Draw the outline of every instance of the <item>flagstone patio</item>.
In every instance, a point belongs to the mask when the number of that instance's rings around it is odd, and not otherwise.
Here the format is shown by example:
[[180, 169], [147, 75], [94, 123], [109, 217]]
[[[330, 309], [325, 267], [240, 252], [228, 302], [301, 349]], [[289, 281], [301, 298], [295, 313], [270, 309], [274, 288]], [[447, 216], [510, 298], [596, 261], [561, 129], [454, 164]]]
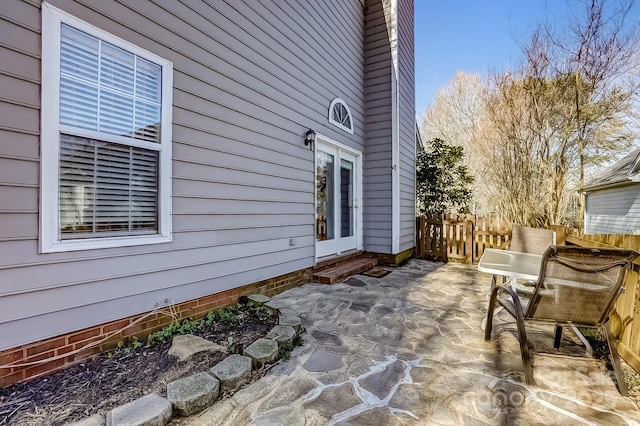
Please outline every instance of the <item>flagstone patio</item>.
[[479, 273], [473, 266], [413, 260], [381, 279], [359, 275], [336, 285], [308, 284], [275, 296], [270, 303], [283, 314], [299, 316], [306, 330], [304, 346], [294, 349], [290, 359], [275, 366], [270, 374], [196, 416], [175, 420], [171, 424], [190, 425], [226, 424], [287, 425], [393, 425], [454, 424], [458, 425], [509, 424], [639, 424], [640, 413], [633, 398], [620, 396], [604, 362], [586, 358], [577, 338], [566, 331], [559, 354], [553, 348], [553, 328], [548, 326], [532, 329], [528, 335], [534, 348], [534, 376], [538, 387], [525, 385], [514, 323], [507, 315], [499, 315], [494, 327], [494, 340], [485, 343], [481, 326], [487, 308], [486, 295], [490, 286], [490, 275]]

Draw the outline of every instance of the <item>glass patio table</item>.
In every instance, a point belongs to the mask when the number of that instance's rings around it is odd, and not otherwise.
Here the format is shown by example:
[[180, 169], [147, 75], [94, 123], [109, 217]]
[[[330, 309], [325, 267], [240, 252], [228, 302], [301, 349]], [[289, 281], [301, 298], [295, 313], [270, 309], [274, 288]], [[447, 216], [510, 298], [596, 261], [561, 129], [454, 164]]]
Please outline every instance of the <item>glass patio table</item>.
[[[487, 295], [487, 300], [497, 284], [497, 276], [503, 276], [503, 283], [510, 279], [512, 288], [515, 288], [518, 279], [530, 281], [535, 281], [538, 279], [540, 266], [542, 259], [542, 255], [504, 250], [494, 249], [486, 249], [483, 254], [478, 264], [478, 271], [492, 274], [491, 290]], [[486, 318], [484, 318], [480, 327], [484, 330], [486, 325]], [[496, 313], [500, 311], [503, 307], [498, 307]]]
[[483, 254], [478, 264], [479, 271], [493, 274], [492, 289], [495, 287], [496, 276], [498, 275], [515, 279], [534, 281], [538, 278], [542, 255], [536, 254], [494, 249], [486, 249]]

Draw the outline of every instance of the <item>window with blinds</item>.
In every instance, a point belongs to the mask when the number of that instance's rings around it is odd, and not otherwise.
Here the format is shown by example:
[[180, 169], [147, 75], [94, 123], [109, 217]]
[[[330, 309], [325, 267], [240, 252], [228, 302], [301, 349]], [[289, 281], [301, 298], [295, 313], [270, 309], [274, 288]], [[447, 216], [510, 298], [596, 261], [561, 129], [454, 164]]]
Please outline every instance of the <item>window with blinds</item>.
[[63, 23], [60, 30], [60, 68], [59, 203], [60, 240], [128, 235], [156, 234], [158, 230], [158, 198], [162, 71], [161, 66], [130, 52]]
[[108, 134], [127, 137], [155, 143], [159, 142], [161, 110], [161, 67], [135, 55], [62, 23], [61, 32], [60, 82], [60, 123], [80, 129], [92, 130]]
[[60, 151], [60, 165], [59, 196], [61, 231], [61, 239], [92, 237], [97, 233], [104, 236], [126, 234], [156, 234], [158, 221], [158, 152], [150, 150], [63, 134], [61, 138]]

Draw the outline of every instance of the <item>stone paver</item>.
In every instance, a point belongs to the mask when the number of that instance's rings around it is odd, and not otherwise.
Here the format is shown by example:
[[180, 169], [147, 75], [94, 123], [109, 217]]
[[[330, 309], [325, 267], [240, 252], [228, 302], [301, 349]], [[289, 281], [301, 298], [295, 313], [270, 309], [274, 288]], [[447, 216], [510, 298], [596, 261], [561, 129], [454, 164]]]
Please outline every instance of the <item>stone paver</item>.
[[309, 357], [302, 367], [310, 372], [326, 372], [338, 369], [344, 366], [344, 363], [340, 355], [321, 350], [317, 350]]
[[249, 357], [236, 354], [233, 354], [211, 368], [208, 372], [219, 380], [221, 384], [220, 392], [233, 392], [249, 381], [251, 377], [252, 359]]
[[167, 399], [163, 398], [156, 394], [149, 394], [131, 402], [115, 408], [107, 413], [107, 426], [162, 426], [167, 424], [172, 415], [172, 405]]
[[211, 352], [213, 351], [226, 352], [227, 348], [195, 335], [187, 334], [185, 335], [178, 335], [173, 338], [171, 347], [168, 352], [169, 355], [178, 357], [179, 361], [184, 361], [188, 359], [194, 354], [207, 351]]
[[253, 369], [258, 369], [264, 365], [274, 362], [278, 356], [278, 343], [274, 340], [264, 338], [260, 338], [255, 341], [243, 351], [243, 355], [250, 357], [252, 360]]
[[220, 383], [218, 379], [204, 372], [202, 372], [170, 382], [167, 386], [167, 398], [171, 402], [174, 412], [181, 416], [189, 416], [199, 412], [213, 404], [219, 395]]
[[565, 331], [559, 356], [553, 356], [553, 326], [527, 327], [534, 358], [534, 377], [538, 386], [525, 385], [518, 343], [514, 336], [515, 324], [507, 315], [498, 315], [494, 323], [493, 339], [485, 343], [480, 325], [486, 313], [490, 276], [479, 272], [472, 266], [413, 260], [382, 278], [359, 275], [345, 283], [329, 285], [311, 283], [274, 296], [270, 302], [281, 309], [280, 324], [287, 324], [287, 317], [297, 318], [306, 331], [303, 346], [294, 349], [289, 360], [281, 362], [266, 376], [196, 416], [184, 420], [179, 424], [266, 425], [278, 424], [341, 425], [370, 425], [391, 424], [414, 425], [435, 424], [448, 425], [553, 424], [635, 424], [640, 421], [640, 413], [633, 400], [620, 396], [603, 362], [583, 357], [584, 350], [575, 336]]

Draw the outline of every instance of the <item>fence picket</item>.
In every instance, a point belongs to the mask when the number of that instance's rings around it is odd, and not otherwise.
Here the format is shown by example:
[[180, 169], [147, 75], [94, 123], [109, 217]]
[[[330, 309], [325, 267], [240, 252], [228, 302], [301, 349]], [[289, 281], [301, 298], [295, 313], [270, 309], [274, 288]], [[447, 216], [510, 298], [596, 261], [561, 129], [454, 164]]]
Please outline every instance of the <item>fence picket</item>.
[[450, 213], [436, 216], [418, 218], [416, 222], [416, 256], [423, 258], [436, 257], [434, 258], [454, 259], [469, 263], [474, 263], [478, 261], [486, 248], [503, 248], [506, 242], [510, 240], [511, 230], [511, 224], [495, 217], [478, 216], [467, 214], [458, 214]]

